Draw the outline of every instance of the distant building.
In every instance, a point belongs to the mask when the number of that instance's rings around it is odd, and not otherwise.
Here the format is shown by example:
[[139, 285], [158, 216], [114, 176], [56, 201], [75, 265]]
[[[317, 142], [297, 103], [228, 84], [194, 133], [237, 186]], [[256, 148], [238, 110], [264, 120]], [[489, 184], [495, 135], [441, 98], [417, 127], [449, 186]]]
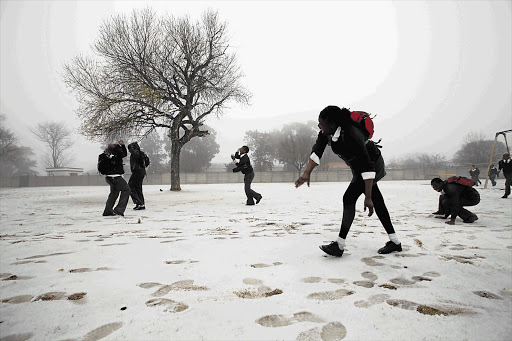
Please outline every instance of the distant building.
[[62, 168], [46, 168], [47, 175], [50, 176], [75, 176], [80, 175], [84, 172], [84, 168], [78, 168], [64, 167]]

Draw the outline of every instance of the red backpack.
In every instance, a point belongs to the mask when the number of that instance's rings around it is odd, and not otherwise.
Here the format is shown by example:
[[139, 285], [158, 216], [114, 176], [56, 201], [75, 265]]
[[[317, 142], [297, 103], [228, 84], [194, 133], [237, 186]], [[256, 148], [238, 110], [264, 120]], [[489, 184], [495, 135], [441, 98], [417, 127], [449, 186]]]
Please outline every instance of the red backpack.
[[360, 125], [363, 131], [368, 138], [369, 139], [371, 139], [374, 133], [374, 125], [372, 119], [369, 114], [363, 111], [355, 111], [351, 112], [351, 119], [356, 122]]
[[459, 176], [453, 176], [447, 179], [447, 183], [454, 183], [462, 185], [469, 187], [473, 187], [475, 185], [475, 181], [472, 180], [465, 177]]

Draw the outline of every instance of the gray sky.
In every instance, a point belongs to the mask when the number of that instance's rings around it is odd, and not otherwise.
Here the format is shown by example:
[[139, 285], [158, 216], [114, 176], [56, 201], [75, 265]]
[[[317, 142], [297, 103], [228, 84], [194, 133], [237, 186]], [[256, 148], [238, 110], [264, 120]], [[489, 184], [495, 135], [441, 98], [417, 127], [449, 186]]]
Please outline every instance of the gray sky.
[[[216, 129], [221, 151], [212, 162], [229, 162], [229, 155], [242, 144], [246, 130], [269, 131], [290, 122], [316, 120], [320, 110], [329, 105], [343, 106], [376, 114], [374, 139], [382, 138], [384, 158], [389, 159], [413, 152], [440, 153], [451, 159], [467, 132], [476, 131], [493, 140], [495, 132], [512, 128], [512, 27], [511, 23], [512, 9], [510, 1], [324, 1], [63, 1], [1, 1], [0, 92], [0, 111], [7, 116], [7, 126], [21, 137], [21, 144], [32, 148], [39, 155], [43, 148], [28, 130], [40, 122], [50, 120], [64, 121], [76, 129], [79, 124], [75, 114], [77, 103], [62, 81], [62, 64], [81, 53], [90, 54], [90, 46], [96, 40], [100, 23], [117, 13], [129, 13], [135, 8], [152, 7], [162, 14], [187, 15], [197, 19], [208, 7], [218, 11], [222, 20], [227, 21], [232, 45], [236, 50], [238, 61], [245, 75], [242, 83], [254, 94], [250, 106], [240, 107], [234, 104], [219, 118], [211, 117], [206, 123]], [[100, 146], [77, 135], [72, 166], [94, 169]]]

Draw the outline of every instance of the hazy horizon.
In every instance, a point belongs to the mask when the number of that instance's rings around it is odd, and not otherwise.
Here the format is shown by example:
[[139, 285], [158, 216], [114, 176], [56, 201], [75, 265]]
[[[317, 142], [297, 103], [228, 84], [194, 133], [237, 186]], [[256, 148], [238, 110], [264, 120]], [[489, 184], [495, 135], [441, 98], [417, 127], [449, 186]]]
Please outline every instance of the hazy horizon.
[[[218, 11], [220, 19], [227, 22], [231, 45], [245, 76], [241, 83], [253, 94], [250, 106], [242, 107], [231, 103], [222, 118], [210, 117], [204, 123], [216, 130], [220, 151], [211, 162], [216, 163], [230, 162], [229, 155], [243, 143], [246, 130], [272, 131], [286, 123], [316, 120], [319, 111], [329, 104], [375, 113], [375, 140], [382, 139], [385, 160], [417, 152], [438, 153], [450, 159], [459, 148], [466, 133], [477, 132], [493, 140], [496, 132], [512, 128], [512, 48], [511, 1], [390, 2], [386, 1], [281, 1], [271, 2], [193, 1], [9, 1], [0, 1], [1, 24], [0, 75], [0, 111], [7, 117], [6, 124], [20, 139], [20, 144], [32, 148], [37, 155], [39, 172], [42, 148], [30, 129], [42, 121], [63, 121], [75, 130], [80, 125], [76, 116], [77, 102], [62, 81], [63, 64], [80, 54], [91, 55], [91, 45], [97, 39], [100, 23], [114, 15], [148, 7], [155, 9], [159, 14], [188, 15], [195, 20], [208, 8]], [[100, 145], [77, 135], [73, 150], [74, 162], [68, 166], [94, 170]]]

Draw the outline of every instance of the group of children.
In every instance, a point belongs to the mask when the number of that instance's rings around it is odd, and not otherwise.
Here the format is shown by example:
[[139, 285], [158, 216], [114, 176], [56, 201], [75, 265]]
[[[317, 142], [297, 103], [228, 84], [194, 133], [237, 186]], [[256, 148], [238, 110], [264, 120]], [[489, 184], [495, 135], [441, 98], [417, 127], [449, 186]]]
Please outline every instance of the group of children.
[[[384, 246], [378, 250], [379, 255], [402, 251], [401, 244], [395, 231], [383, 197], [377, 184], [386, 174], [383, 158], [378, 144], [371, 140], [371, 134], [364, 127], [365, 123], [354, 119], [354, 113], [347, 109], [329, 105], [321, 111], [318, 120], [319, 133], [308, 163], [304, 172], [295, 182], [296, 189], [306, 182], [309, 188], [311, 171], [318, 165], [326, 147], [330, 145], [334, 153], [344, 160], [351, 169], [353, 177], [343, 196], [343, 215], [340, 229], [337, 239], [329, 244], [319, 246], [328, 255], [339, 257], [343, 255], [347, 235], [355, 217], [355, 207], [357, 199], [364, 193], [364, 210], [368, 209], [368, 217], [375, 212], [390, 239]], [[122, 160], [127, 155], [123, 140], [116, 145], [110, 144], [107, 150], [119, 164], [111, 173], [106, 175], [106, 180], [111, 189], [103, 215], [123, 215], [130, 193], [135, 204], [134, 210], [145, 209], [144, 198], [142, 192], [142, 180], [145, 175], [145, 168], [139, 166], [141, 154], [138, 144], [134, 142], [128, 146], [130, 153], [130, 166], [132, 175], [128, 184], [122, 178], [123, 173]], [[462, 182], [434, 178], [431, 182], [432, 189], [441, 192], [438, 209], [434, 214], [441, 218], [451, 218], [445, 223], [453, 225], [458, 215], [465, 223], [471, 223], [479, 219], [476, 215], [463, 207], [480, 203], [480, 195], [472, 186]], [[254, 205], [261, 201], [262, 195], [251, 189], [254, 172], [248, 156], [249, 147], [243, 146], [231, 157], [236, 166], [232, 172], [241, 171], [244, 175], [245, 192], [247, 197], [246, 205]], [[506, 178], [504, 199], [509, 196], [512, 179], [512, 164], [509, 154], [504, 154], [499, 166]], [[117, 207], [113, 207], [120, 192], [121, 196]]]

